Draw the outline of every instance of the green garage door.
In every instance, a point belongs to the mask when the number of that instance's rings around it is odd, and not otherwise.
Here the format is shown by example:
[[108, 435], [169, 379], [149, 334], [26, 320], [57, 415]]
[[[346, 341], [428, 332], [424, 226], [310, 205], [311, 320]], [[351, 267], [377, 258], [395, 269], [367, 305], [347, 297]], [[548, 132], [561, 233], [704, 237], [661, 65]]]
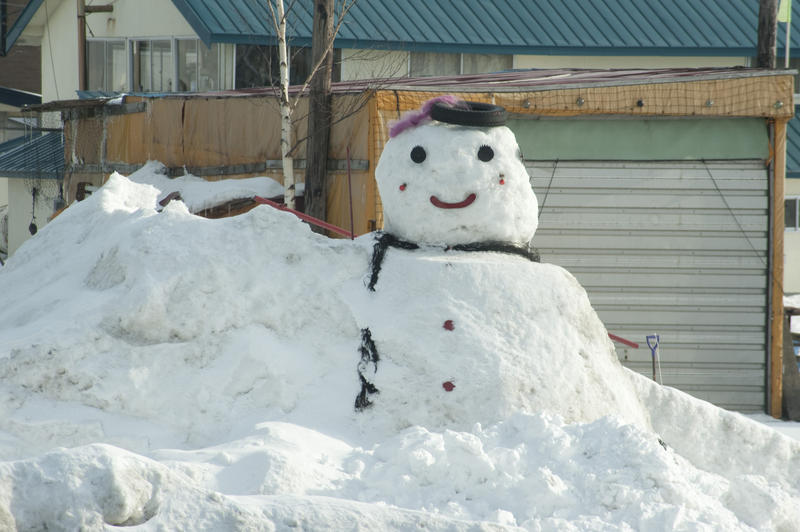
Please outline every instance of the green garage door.
[[726, 408], [742, 411], [764, 411], [766, 403], [768, 244], [768, 174], [762, 160], [692, 161], [526, 161], [540, 205], [540, 223], [534, 242], [544, 261], [559, 264], [574, 274], [586, 289], [594, 306], [610, 332], [642, 344], [638, 350], [618, 345], [618, 353], [625, 366], [651, 376], [651, 360], [644, 336], [655, 333], [660, 334], [663, 383]]

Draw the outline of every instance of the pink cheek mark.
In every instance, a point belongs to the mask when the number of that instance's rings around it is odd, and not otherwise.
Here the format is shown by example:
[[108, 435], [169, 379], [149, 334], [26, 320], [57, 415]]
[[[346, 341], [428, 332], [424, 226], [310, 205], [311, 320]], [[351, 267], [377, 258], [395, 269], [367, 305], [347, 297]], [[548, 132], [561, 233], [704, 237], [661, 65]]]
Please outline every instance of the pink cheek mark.
[[399, 188], [400, 191], [405, 191], [407, 187], [408, 186], [404, 183], [400, 185]]
[[435, 196], [430, 196], [430, 202], [438, 208], [447, 209], [454, 209], [463, 208], [468, 206], [474, 202], [477, 197], [475, 193], [471, 193], [462, 201], [453, 203], [445, 202], [441, 200]]
[[499, 183], [500, 185], [504, 185], [505, 183], [504, 176], [505, 175], [501, 173], [499, 176]]
[[445, 390], [445, 391], [450, 392], [455, 388], [455, 384], [453, 382], [449, 381], [445, 381], [442, 385]]

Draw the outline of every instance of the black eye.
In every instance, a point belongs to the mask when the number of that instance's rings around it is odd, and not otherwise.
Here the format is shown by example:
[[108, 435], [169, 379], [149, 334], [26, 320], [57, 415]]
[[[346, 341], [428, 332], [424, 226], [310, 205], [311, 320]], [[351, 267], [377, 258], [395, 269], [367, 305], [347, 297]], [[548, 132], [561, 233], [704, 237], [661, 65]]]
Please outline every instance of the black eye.
[[482, 145], [479, 149], [477, 155], [479, 159], [484, 162], [490, 161], [494, 157], [494, 152], [492, 148], [487, 145]]
[[411, 151], [410, 156], [413, 162], [418, 164], [423, 162], [426, 158], [426, 152], [424, 148], [420, 146], [415, 146]]

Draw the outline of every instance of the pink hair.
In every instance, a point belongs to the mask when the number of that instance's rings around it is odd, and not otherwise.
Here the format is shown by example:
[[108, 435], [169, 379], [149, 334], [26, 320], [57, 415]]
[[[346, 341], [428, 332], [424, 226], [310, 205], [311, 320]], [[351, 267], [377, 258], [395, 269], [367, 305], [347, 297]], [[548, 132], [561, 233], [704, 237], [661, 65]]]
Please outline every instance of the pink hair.
[[420, 110], [407, 111], [399, 120], [390, 122], [390, 130], [389, 135], [391, 139], [405, 130], [411, 128], [415, 127], [429, 120], [433, 105], [437, 103], [442, 103], [452, 107], [460, 107], [464, 105], [464, 101], [453, 95], [443, 95], [427, 100], [422, 106]]

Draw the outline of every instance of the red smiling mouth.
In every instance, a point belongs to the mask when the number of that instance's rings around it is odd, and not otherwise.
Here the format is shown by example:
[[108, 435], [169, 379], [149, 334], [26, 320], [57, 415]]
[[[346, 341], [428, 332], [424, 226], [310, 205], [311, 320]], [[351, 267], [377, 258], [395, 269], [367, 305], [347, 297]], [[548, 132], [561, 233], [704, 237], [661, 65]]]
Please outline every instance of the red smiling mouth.
[[454, 203], [450, 203], [442, 201], [435, 196], [430, 196], [430, 202], [435, 206], [439, 208], [446, 209], [455, 209], [467, 207], [475, 201], [476, 197], [476, 193], [471, 193], [463, 200], [459, 202]]

